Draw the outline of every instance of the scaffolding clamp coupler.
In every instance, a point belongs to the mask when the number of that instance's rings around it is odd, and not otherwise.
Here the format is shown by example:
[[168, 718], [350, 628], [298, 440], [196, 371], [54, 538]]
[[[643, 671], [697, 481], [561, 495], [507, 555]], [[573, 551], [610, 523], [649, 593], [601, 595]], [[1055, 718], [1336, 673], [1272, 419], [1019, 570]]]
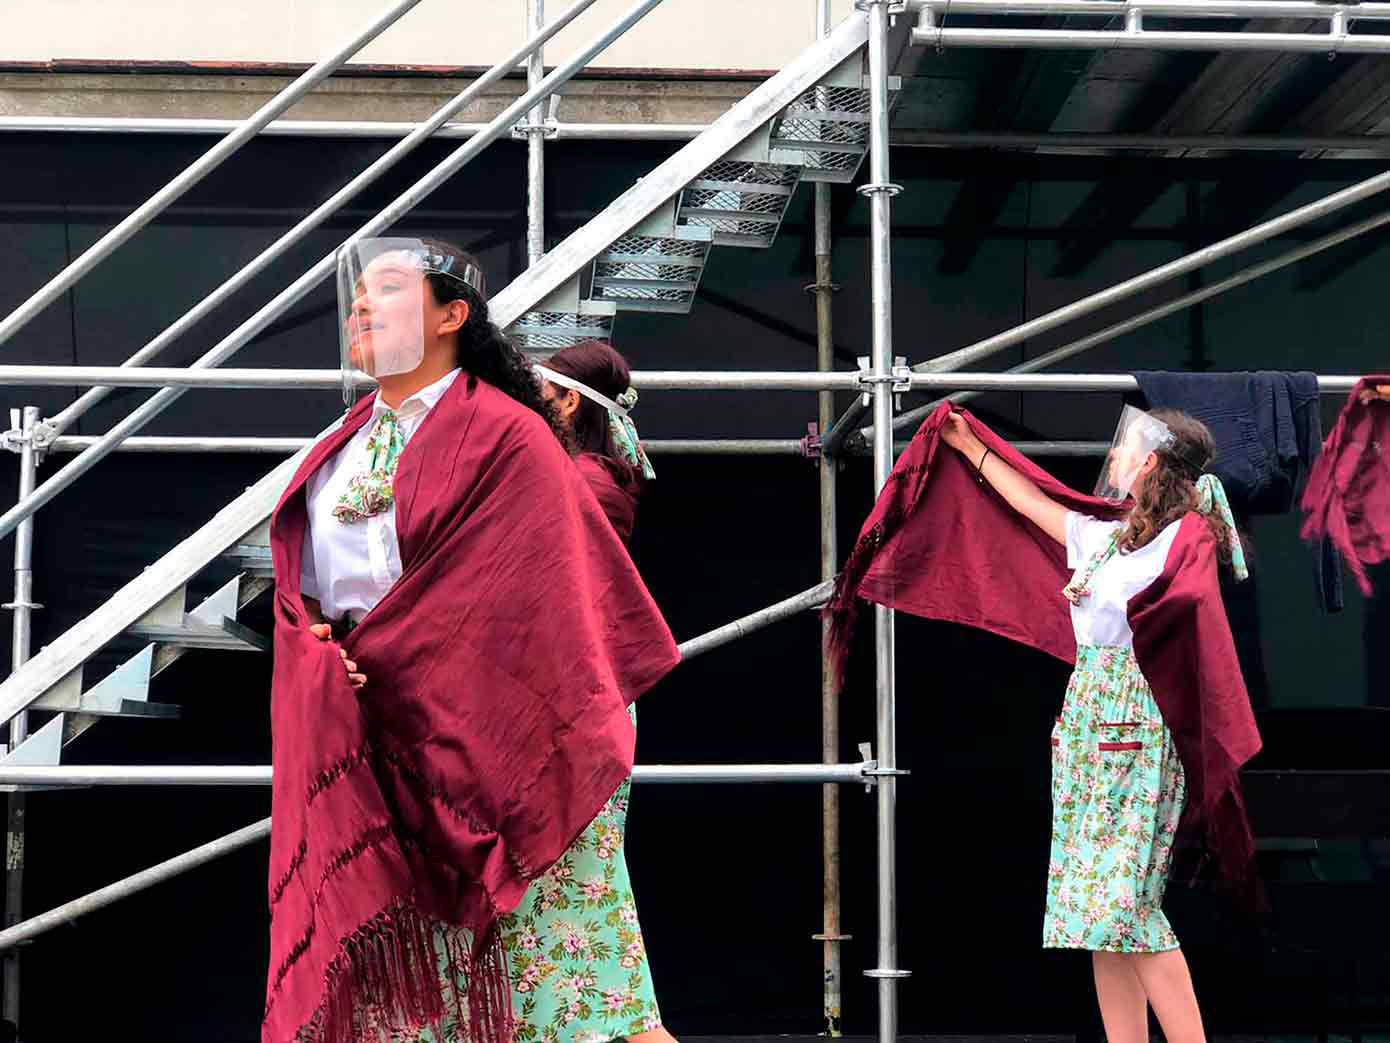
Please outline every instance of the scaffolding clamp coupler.
[[894, 410], [901, 410], [901, 395], [911, 390], [913, 372], [905, 356], [895, 356], [892, 368], [888, 374], [879, 376], [872, 371], [869, 357], [861, 357], [857, 359], [860, 368], [857, 377], [858, 384], [865, 389], [862, 395], [862, 404], [867, 407], [872, 404], [872, 391], [874, 386], [881, 383], [889, 383], [895, 397]]
[[815, 422], [807, 423], [807, 435], [800, 440], [800, 452], [805, 459], [812, 462], [818, 462], [822, 457], [822, 439], [819, 429], [819, 424]]

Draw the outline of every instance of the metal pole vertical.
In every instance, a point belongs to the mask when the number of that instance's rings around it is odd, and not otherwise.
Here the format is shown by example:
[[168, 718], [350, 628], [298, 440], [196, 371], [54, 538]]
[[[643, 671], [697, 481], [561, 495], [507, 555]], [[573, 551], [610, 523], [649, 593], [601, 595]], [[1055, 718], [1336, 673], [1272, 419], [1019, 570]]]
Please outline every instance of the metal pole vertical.
[[[822, 792], [823, 917], [821, 934], [817, 936], [823, 946], [823, 1002], [827, 1036], [838, 1037], [841, 1033], [842, 1005], [841, 902], [840, 787], [827, 785]], [[832, 304], [834, 291], [832, 265], [830, 185], [819, 181], [815, 186], [815, 295], [819, 370], [834, 370]], [[838, 539], [836, 505], [837, 460], [822, 451], [819, 461], [821, 581], [833, 580], [838, 570]], [[822, 761], [827, 764], [838, 763], [840, 754], [839, 700], [831, 662], [829, 620], [822, 620]], [[819, 413], [818, 422], [822, 440], [827, 436], [836, 416], [834, 392], [824, 390], [818, 394]], [[830, 0], [816, 0], [816, 36], [822, 39], [830, 30]]]
[[[544, 150], [545, 128], [544, 105], [537, 105], [528, 115], [527, 143], [528, 147], [527, 184], [527, 244], [528, 266], [536, 264], [544, 254]], [[526, 37], [536, 36], [544, 27], [544, 0], [526, 0]], [[529, 58], [527, 64], [528, 89], [534, 89], [544, 78], [543, 49], [538, 48]]]
[[[891, 270], [891, 197], [901, 190], [889, 181], [887, 42], [890, 0], [864, 0], [868, 29], [870, 96], [870, 180], [858, 190], [870, 199], [870, 250], [872, 347], [871, 366], [874, 443], [874, 484], [876, 495], [884, 488], [894, 464], [892, 429], [894, 401]], [[875, 605], [876, 727], [876, 756], [883, 775], [879, 777], [877, 817], [878, 878], [878, 966], [865, 973], [878, 981], [879, 1017], [878, 1043], [895, 1043], [898, 1032], [898, 980], [907, 974], [898, 968], [896, 860], [896, 771], [895, 648], [894, 616], [891, 610]]]
[[[32, 516], [18, 526], [15, 532], [15, 597], [9, 607], [13, 612], [12, 639], [12, 669], [17, 670], [30, 659], [33, 609], [37, 608], [32, 599], [32, 560], [34, 521]], [[7, 797], [7, 819], [4, 923], [7, 928], [22, 921], [23, 876], [25, 861], [25, 793], [16, 791]], [[41, 417], [39, 407], [26, 406], [21, 413], [14, 411], [12, 415], [21, 434], [18, 496], [21, 501], [33, 492], [36, 482], [37, 460], [33, 436]], [[20, 958], [18, 948], [5, 952], [3, 959], [3, 1018], [17, 1028], [19, 1024], [20, 1002]], [[19, 711], [9, 723], [9, 748], [13, 749], [28, 738], [28, 711]]]

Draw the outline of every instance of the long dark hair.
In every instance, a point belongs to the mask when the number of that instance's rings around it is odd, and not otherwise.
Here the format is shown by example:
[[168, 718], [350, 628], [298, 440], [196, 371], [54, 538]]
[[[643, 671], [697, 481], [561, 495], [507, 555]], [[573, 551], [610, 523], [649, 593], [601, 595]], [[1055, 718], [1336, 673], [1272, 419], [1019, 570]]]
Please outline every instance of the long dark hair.
[[[486, 282], [479, 292], [454, 277], [428, 272], [426, 278], [436, 302], [442, 305], [454, 300], [462, 300], [469, 305], [469, 315], [458, 334], [458, 365], [471, 376], [489, 383], [542, 417], [558, 437], [563, 437], [561, 424], [553, 408], [542, 398], [539, 379], [531, 363], [490, 319], [486, 297]], [[455, 244], [437, 239], [424, 239], [423, 243], [429, 250], [452, 260], [454, 270], [462, 272], [469, 265], [482, 274], [483, 268], [476, 259]]]
[[[1141, 484], [1137, 498], [1119, 542], [1120, 551], [1127, 553], [1138, 549], [1153, 541], [1168, 525], [1195, 509], [1198, 498], [1195, 482], [1216, 458], [1214, 437], [1204, 424], [1187, 414], [1172, 409], [1155, 409], [1148, 414], [1168, 426], [1174, 437], [1174, 444], [1156, 451], [1158, 465]], [[1205, 516], [1215, 538], [1219, 560], [1227, 564], [1231, 559], [1229, 527], [1216, 513]]]
[[[544, 363], [545, 367], [584, 384], [614, 401], [630, 389], [630, 367], [622, 355], [606, 343], [590, 340], [559, 350]], [[603, 457], [613, 473], [627, 485], [636, 486], [642, 483], [642, 473], [623, 457], [614, 446], [606, 407], [581, 394], [578, 408], [573, 417], [573, 427], [568, 436], [567, 446], [573, 454], [592, 453]]]

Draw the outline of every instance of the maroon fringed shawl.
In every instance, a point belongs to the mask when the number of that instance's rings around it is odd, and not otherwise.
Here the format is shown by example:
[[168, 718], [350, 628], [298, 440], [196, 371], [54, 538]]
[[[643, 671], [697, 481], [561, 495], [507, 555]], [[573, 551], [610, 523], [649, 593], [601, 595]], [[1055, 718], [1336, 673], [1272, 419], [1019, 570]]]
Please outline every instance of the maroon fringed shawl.
[[[941, 431], [952, 408], [945, 404], [925, 422], [891, 474], [848, 559], [826, 611], [832, 623], [832, 641], [841, 677], [860, 598], [914, 615], [982, 628], [1073, 663], [1077, 650], [1068, 605], [1061, 592], [1071, 576], [1064, 547], [1015, 511], [989, 487], [978, 484], [973, 467], [941, 441]], [[1184, 518], [1161, 575], [1128, 605], [1136, 658], [1175, 741], [1188, 785], [1187, 826], [1201, 826], [1226, 878], [1253, 896], [1253, 844], [1240, 795], [1238, 771], [1261, 747], [1219, 590], [1215, 541], [1204, 518], [1194, 513]], [[1029, 461], [965, 411], [960, 411], [986, 446], [1064, 507], [1104, 519], [1122, 516], [1123, 508], [1075, 492]]]
[[[343, 643], [371, 680], [361, 692], [350, 688], [337, 648], [310, 635], [299, 590], [307, 480], [371, 417], [369, 398], [308, 455], [277, 509], [271, 531], [277, 586], [272, 708], [274, 785], [270, 888], [272, 933], [263, 1043], [354, 1043], [385, 1027], [436, 1025], [449, 1009], [466, 1018], [471, 1043], [501, 1043], [510, 1037], [510, 991], [496, 920], [517, 906], [528, 885], [560, 856], [631, 770], [634, 735], [625, 707], [679, 661], [673, 638], [619, 541], [553, 435], [540, 419], [490, 385], [461, 377], [431, 412], [403, 452], [395, 481], [402, 578]], [[450, 954], [465, 988], [461, 997], [442, 994], [433, 945], [440, 925], [464, 928], [474, 943]]]
[[1329, 537], [1351, 569], [1363, 594], [1370, 595], [1373, 590], [1365, 567], [1390, 560], [1390, 403], [1376, 399], [1362, 405], [1359, 393], [1371, 387], [1390, 384], [1390, 375], [1364, 377], [1352, 392], [1311, 471], [1301, 504], [1306, 516], [1301, 536], [1309, 542]]

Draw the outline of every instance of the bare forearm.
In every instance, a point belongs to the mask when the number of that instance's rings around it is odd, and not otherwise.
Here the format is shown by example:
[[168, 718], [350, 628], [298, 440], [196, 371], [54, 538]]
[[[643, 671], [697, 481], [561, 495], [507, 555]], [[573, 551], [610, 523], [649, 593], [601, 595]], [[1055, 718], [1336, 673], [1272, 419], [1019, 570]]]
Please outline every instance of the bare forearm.
[[997, 491], [1008, 504], [1060, 543], [1066, 543], [1066, 509], [1043, 493], [1033, 481], [1016, 470], [992, 451], [982, 450], [981, 457], [974, 460], [980, 477]]

